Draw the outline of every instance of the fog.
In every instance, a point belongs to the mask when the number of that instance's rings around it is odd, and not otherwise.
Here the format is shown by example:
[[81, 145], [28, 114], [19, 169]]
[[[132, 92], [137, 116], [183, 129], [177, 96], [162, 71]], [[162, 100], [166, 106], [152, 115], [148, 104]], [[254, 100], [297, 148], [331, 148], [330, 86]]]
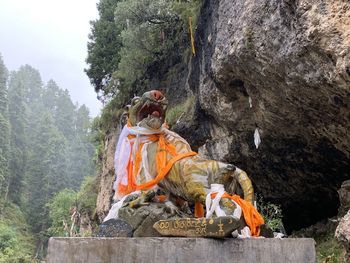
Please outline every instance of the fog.
[[80, 104], [85, 104], [90, 110], [92, 116], [96, 116], [99, 112], [101, 106], [91, 85], [88, 78], [84, 72], [84, 68], [86, 68], [85, 60], [87, 56], [87, 44], [90, 27], [89, 21], [98, 18], [98, 13], [96, 7], [97, 0], [0, 0], [0, 52], [6, 65], [9, 70], [17, 70], [21, 65], [29, 64], [40, 71], [43, 81], [46, 82], [52, 78], [61, 88], [69, 90], [73, 101], [77, 101]]

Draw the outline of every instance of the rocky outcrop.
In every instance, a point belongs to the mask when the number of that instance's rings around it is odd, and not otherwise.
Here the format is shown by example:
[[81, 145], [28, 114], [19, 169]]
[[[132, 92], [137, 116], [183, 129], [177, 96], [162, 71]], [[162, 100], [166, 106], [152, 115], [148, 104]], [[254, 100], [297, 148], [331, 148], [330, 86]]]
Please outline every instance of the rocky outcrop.
[[[324, 2], [320, 0], [306, 1], [253, 1], [207, 0], [204, 4], [196, 34], [197, 55], [192, 61], [189, 86], [198, 99], [196, 115], [207, 116], [196, 124], [207, 135], [205, 143], [198, 143], [200, 152], [212, 158], [233, 163], [248, 171], [254, 182], [257, 192], [262, 194], [265, 199], [282, 205], [284, 220], [287, 230], [296, 229], [313, 223], [321, 219], [337, 214], [339, 203], [337, 191], [342, 181], [350, 177], [349, 171], [350, 155], [350, 79], [350, 2], [341, 0]], [[195, 124], [183, 124], [178, 130], [185, 138]], [[253, 134], [257, 127], [262, 141], [257, 150], [253, 141]]]
[[[237, 1], [225, 0], [205, 0], [200, 16], [195, 39], [197, 52], [187, 67], [178, 66], [178, 75], [164, 74], [149, 81], [150, 87], [164, 90], [170, 102], [180, 100], [189, 92], [196, 96], [195, 109], [172, 128], [188, 140], [195, 150], [208, 157], [235, 164], [248, 172], [254, 183], [256, 191], [268, 201], [282, 205], [285, 228], [289, 231], [310, 225], [324, 218], [336, 215], [339, 205], [337, 190], [342, 182], [350, 178], [350, 23], [350, 2], [343, 0], [328, 1], [260, 0]], [[98, 198], [98, 210], [101, 219], [109, 207], [113, 177], [113, 154], [117, 131], [107, 137], [105, 161], [102, 171], [100, 194]], [[256, 149], [253, 136], [256, 129], [260, 132], [261, 144]]]
[[343, 245], [344, 249], [345, 249], [344, 262], [350, 262], [350, 209], [347, 214], [341, 219], [339, 224], [336, 230], [335, 235], [335, 236], [339, 242]]
[[119, 214], [119, 218], [123, 219], [131, 225], [133, 229], [133, 237], [151, 237], [162, 236], [152, 227], [157, 221], [167, 219], [172, 219], [180, 217], [171, 211], [170, 211], [168, 207], [163, 203], [152, 203], [147, 206], [143, 206], [136, 209], [129, 208], [127, 207], [120, 209]]
[[344, 250], [344, 262], [350, 262], [350, 180], [346, 180], [348, 181], [343, 182], [340, 189], [338, 191], [340, 203], [339, 212], [338, 216], [340, 220], [335, 232], [335, 237], [342, 246], [343, 246]]
[[116, 145], [116, 141], [118, 137], [120, 132], [120, 128], [116, 127], [115, 129], [111, 130], [105, 139], [104, 144], [104, 148], [103, 153], [101, 157], [101, 168], [99, 176], [99, 189], [97, 199], [96, 210], [99, 221], [102, 222], [106, 215], [107, 215], [111, 205], [114, 192], [112, 188], [115, 179], [114, 170], [114, 156]]

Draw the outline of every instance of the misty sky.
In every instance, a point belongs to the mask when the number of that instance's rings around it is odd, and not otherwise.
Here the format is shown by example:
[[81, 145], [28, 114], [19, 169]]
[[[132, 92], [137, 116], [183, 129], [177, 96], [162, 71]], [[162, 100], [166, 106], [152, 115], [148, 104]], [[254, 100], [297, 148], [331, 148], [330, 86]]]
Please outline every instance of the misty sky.
[[97, 0], [0, 0], [0, 52], [6, 65], [9, 70], [17, 70], [21, 65], [28, 64], [39, 70], [42, 78], [45, 83], [51, 78], [58, 84], [60, 88], [68, 89], [73, 101], [77, 101], [80, 105], [85, 104], [90, 110], [92, 116], [96, 116], [99, 112], [101, 106], [96, 98], [96, 94], [87, 77], [83, 70], [86, 68], [85, 60], [87, 55], [87, 44], [90, 27], [89, 21], [98, 18], [98, 13], [96, 7]]

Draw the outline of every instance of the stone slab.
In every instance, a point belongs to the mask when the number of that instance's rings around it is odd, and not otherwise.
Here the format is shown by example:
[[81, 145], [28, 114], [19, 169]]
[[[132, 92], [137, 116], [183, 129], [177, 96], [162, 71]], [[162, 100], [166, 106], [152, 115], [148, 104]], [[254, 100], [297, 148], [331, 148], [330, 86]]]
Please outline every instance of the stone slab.
[[245, 263], [264, 262], [268, 263], [275, 262], [293, 262], [304, 263], [316, 262], [315, 243], [313, 239], [306, 238], [296, 239], [292, 238], [280, 239], [218, 239], [194, 238], [144, 237], [146, 238], [50, 238], [47, 259], [47, 263], [65, 263], [70, 262], [79, 263], [120, 262], [124, 263], [131, 262], [143, 263], [150, 262], [172, 263], [183, 262], [199, 263], [208, 262], [232, 263], [236, 262]]

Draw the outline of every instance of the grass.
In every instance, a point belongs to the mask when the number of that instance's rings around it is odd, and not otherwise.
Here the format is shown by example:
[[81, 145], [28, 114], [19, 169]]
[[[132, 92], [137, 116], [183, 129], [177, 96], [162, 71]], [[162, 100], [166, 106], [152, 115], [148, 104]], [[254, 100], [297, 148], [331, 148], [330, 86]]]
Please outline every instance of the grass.
[[324, 263], [343, 263], [343, 249], [339, 243], [336, 240], [334, 236], [334, 232], [321, 237], [315, 237], [316, 244], [317, 262]]
[[182, 103], [173, 107], [168, 109], [166, 113], [166, 118], [165, 118], [167, 123], [170, 127], [181, 121], [181, 120], [185, 115], [188, 112], [193, 108], [195, 99], [194, 96], [190, 96], [192, 97], [189, 97]]
[[313, 238], [316, 242], [316, 248], [317, 262], [322, 263], [343, 263], [344, 261], [343, 255], [344, 251], [341, 245], [339, 244], [334, 236], [337, 225], [334, 221], [329, 220], [326, 222], [320, 222], [314, 225], [304, 229], [292, 233], [291, 237], [304, 237]]

